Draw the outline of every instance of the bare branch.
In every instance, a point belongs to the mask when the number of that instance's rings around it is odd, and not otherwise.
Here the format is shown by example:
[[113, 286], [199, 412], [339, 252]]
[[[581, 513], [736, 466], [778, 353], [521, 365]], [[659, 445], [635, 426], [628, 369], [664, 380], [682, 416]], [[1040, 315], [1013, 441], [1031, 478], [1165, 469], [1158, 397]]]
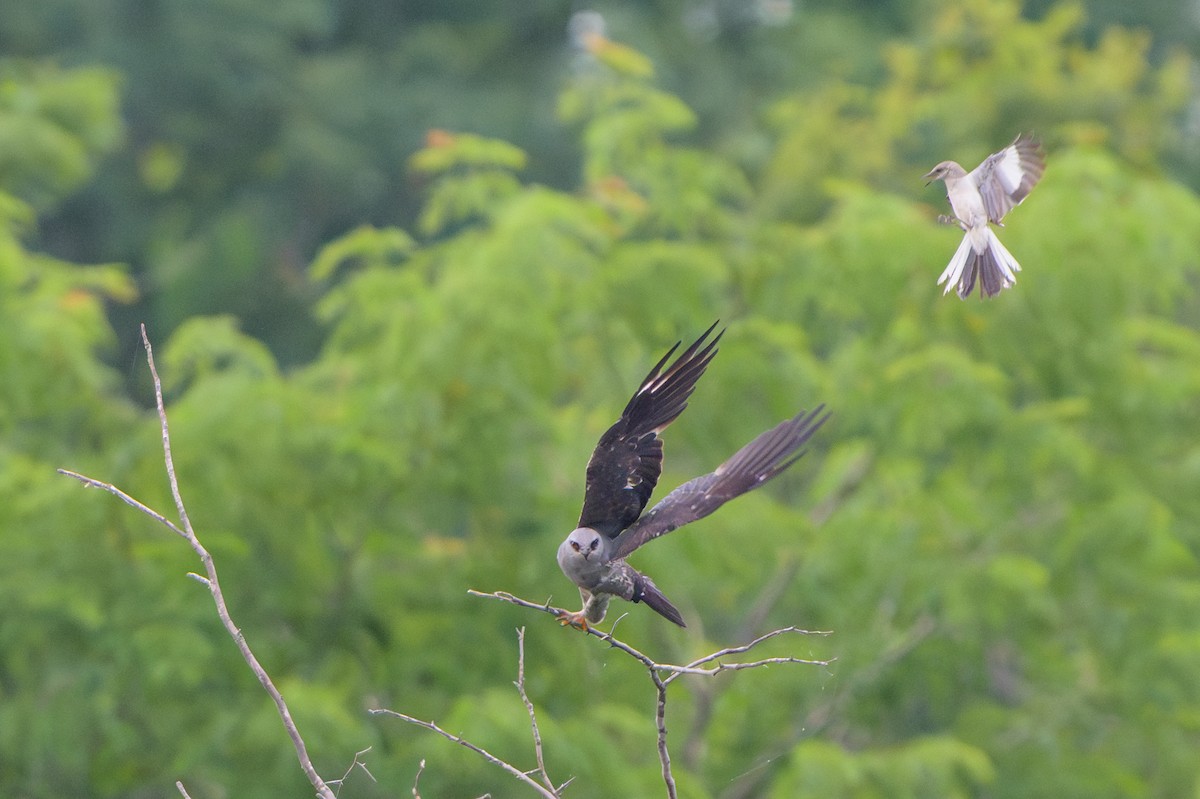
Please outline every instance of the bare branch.
[[676, 799], [677, 794], [676, 787], [671, 767], [671, 759], [668, 747], [666, 721], [667, 689], [669, 680], [663, 680], [655, 669], [650, 668], [649, 673], [657, 691], [656, 713], [657, 747], [659, 755], [662, 775], [667, 791], [668, 799]]
[[419, 766], [415, 776], [411, 793], [414, 799], [421, 799], [418, 788], [419, 780], [427, 762], [423, 759], [419, 762]]
[[434, 732], [450, 741], [466, 748], [478, 754], [490, 763], [501, 768], [548, 799], [560, 799], [558, 795], [534, 780], [524, 772], [480, 747], [461, 737], [447, 731], [431, 721], [426, 721], [395, 711], [387, 709], [371, 709], [367, 711], [373, 715], [388, 715]]
[[[395, 711], [380, 709], [370, 709], [371, 714], [387, 714], [433, 731], [452, 741], [480, 755], [489, 762], [498, 766], [532, 787], [544, 796], [559, 799], [562, 790], [573, 781], [573, 777], [562, 784], [556, 787], [547, 772], [544, 761], [543, 745], [534, 707], [525, 689], [525, 660], [524, 641], [525, 627], [517, 629], [518, 643], [518, 660], [517, 679], [514, 683], [530, 718], [537, 768], [529, 772], [523, 771], [459, 736], [454, 735], [437, 726], [434, 722], [426, 722]], [[531, 778], [530, 774], [539, 774], [542, 780], [541, 786]], [[414, 796], [416, 796], [416, 781], [414, 781]], [[422, 771], [425, 763], [421, 760]]]
[[536, 603], [525, 600], [507, 592], [499, 591], [491, 593], [477, 591], [469, 588], [467, 594], [479, 597], [495, 598], [515, 604], [519, 606], [531, 609], [544, 611], [556, 616], [560, 614], [560, 610], [550, 605], [548, 601], [545, 603]]
[[[666, 713], [667, 701], [667, 689], [674, 680], [685, 674], [710, 677], [726, 671], [736, 671], [776, 664], [829, 665], [830, 660], [812, 660], [786, 656], [765, 658], [754, 661], [729, 663], [717, 662], [722, 658], [743, 654], [772, 639], [789, 634], [808, 635], [829, 635], [830, 631], [810, 631], [795, 627], [781, 628], [762, 635], [745, 644], [722, 649], [681, 666], [659, 663], [630, 645], [589, 625], [584, 632], [605, 642], [640, 662], [646, 669], [656, 691], [657, 697], [655, 716], [658, 752], [668, 799], [676, 799], [677, 791], [671, 767], [671, 759], [667, 741]], [[568, 612], [545, 603], [535, 603], [501, 591], [491, 593], [468, 590], [469, 595], [500, 600], [526, 608], [547, 613], [561, 619]], [[523, 667], [523, 629], [521, 637]]]
[[[679, 670], [688, 669], [687, 673], [696, 673], [715, 674], [721, 671], [745, 668], [756, 664], [719, 664], [713, 669], [703, 670], [698, 667], [724, 657], [737, 654], [742, 654], [773, 638], [792, 633], [803, 635], [829, 635], [832, 631], [809, 631], [792, 626], [771, 631], [745, 644], [726, 648], [700, 658]], [[806, 660], [790, 658], [773, 658], [757, 662], [762, 664], [779, 662], [802, 663], [812, 665], [828, 665], [830, 661], [820, 661]]]
[[525, 627], [517, 629], [518, 641], [518, 677], [515, 683], [521, 698], [527, 710], [530, 720], [536, 760], [538, 766], [537, 771], [541, 776], [544, 785], [557, 796], [559, 790], [555, 787], [546, 770], [544, 759], [542, 741], [536, 718], [534, 707], [526, 692], [524, 672], [525, 666]]
[[936, 623], [932, 616], [922, 614], [895, 642], [877, 657], [872, 664], [849, 675], [841, 681], [841, 687], [825, 702], [813, 708], [803, 717], [797, 720], [790, 734], [783, 738], [776, 754], [766, 756], [764, 767], [742, 775], [748, 778], [732, 788], [726, 795], [730, 799], [743, 799], [759, 795], [767, 775], [766, 766], [775, 761], [802, 740], [817, 734], [829, 724], [831, 720], [840, 716], [843, 708], [865, 688], [875, 683], [893, 666], [905, 657], [936, 629]]
[[[170, 443], [169, 428], [163, 399], [161, 383], [153, 357], [152, 347], [144, 323], [140, 327], [141, 336], [147, 357], [147, 361], [153, 380], [157, 408], [160, 424], [164, 462], [172, 494], [183, 528], [194, 550], [198, 545], [181, 496], [175, 471]], [[206, 566], [212, 559], [207, 558]]]
[[162, 524], [187, 541], [188, 535], [171, 521], [161, 514], [145, 505], [111, 484], [98, 480], [70, 470], [58, 468], [57, 473], [76, 479], [88, 487], [100, 488], [117, 497], [129, 505]]
[[[111, 485], [75, 472], [59, 469], [60, 473], [82, 481], [86, 486], [102, 488], [159, 522], [186, 540], [204, 565], [205, 577], [195, 575], [209, 590], [223, 625], [254, 674], [272, 699], [296, 751], [302, 770], [322, 799], [336, 799], [335, 795], [313, 767], [304, 742], [292, 718], [286, 702], [251, 650], [239, 628], [233, 623], [220, 586], [215, 565], [211, 556], [195, 535], [178, 486], [170, 444], [169, 427], [163, 399], [161, 383], [154, 360], [151, 345], [144, 323], [141, 327], [141, 335], [154, 385], [156, 404], [160, 424], [165, 466], [172, 494], [181, 523], [179, 527], [164, 516]], [[180, 782], [176, 786], [186, 798], [186, 792]]]
[[191, 799], [191, 798], [182, 782], [178, 780], [175, 784], [177, 789], [180, 793], [184, 799]]
[[376, 779], [366, 766], [365, 761], [360, 761], [360, 757], [371, 751], [372, 747], [368, 747], [355, 753], [354, 759], [341, 778], [327, 781], [329, 785], [337, 786], [335, 791], [335, 795], [339, 794], [341, 788], [349, 777], [351, 773], [356, 767], [361, 769], [373, 783], [377, 783]]
[[[584, 632], [603, 641], [636, 659], [650, 670], [673, 673], [666, 681], [671, 682], [676, 674], [692, 674], [704, 676], [712, 676], [721, 672], [747, 668], [753, 664], [722, 664], [709, 668], [703, 668], [704, 665], [720, 658], [743, 653], [773, 638], [788, 634], [823, 636], [830, 635], [833, 631], [812, 631], [794, 627], [781, 628], [763, 635], [746, 644], [723, 649], [705, 656], [686, 665], [676, 665], [659, 663], [630, 645], [599, 629], [589, 626]], [[542, 611], [559, 618], [564, 614], [563, 610], [544, 603], [535, 603], [515, 596], [508, 592], [500, 591], [489, 593], [469, 589], [468, 594], [478, 597], [499, 599], [525, 608]], [[786, 657], [762, 660], [752, 665], [766, 665], [772, 663], [793, 663], [824, 666], [833, 661], [813, 660]]]

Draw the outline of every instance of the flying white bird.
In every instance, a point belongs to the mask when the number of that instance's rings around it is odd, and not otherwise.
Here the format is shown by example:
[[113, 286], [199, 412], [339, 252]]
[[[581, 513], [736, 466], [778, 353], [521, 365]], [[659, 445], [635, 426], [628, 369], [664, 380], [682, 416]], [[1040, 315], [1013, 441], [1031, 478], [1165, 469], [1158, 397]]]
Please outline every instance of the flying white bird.
[[991, 155], [969, 173], [953, 160], [940, 163], [923, 177], [928, 182], [943, 180], [954, 217], [940, 217], [941, 221], [957, 224], [966, 234], [937, 284], [946, 283], [945, 294], [957, 285], [958, 296], [964, 300], [972, 293], [978, 275], [982, 295], [989, 298], [1014, 285], [1020, 265], [999, 240], [989, 223], [1000, 224], [1007, 212], [1022, 202], [1041, 178], [1045, 167], [1039, 143], [1034, 139], [1021, 134], [1009, 146]]

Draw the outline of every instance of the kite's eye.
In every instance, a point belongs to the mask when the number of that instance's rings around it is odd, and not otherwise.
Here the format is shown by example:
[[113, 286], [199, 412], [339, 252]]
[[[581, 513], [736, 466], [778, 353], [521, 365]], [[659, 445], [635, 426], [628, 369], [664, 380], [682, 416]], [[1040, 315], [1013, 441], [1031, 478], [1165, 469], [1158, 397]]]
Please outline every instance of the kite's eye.
[[599, 539], [597, 538], [591, 542], [590, 549], [593, 551], [597, 549], [599, 544]]
[[578, 551], [576, 552], [580, 551], [580, 547], [578, 543], [574, 541], [571, 541], [570, 544], [573, 550]]

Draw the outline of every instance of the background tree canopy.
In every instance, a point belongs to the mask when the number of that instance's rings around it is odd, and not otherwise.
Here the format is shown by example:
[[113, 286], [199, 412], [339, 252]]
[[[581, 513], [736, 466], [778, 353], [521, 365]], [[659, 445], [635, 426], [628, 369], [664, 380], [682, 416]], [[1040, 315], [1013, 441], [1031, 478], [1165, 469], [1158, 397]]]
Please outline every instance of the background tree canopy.
[[[308, 789], [270, 705], [186, 572], [197, 567], [188, 548], [121, 504], [54, 474], [64, 466], [114, 482], [163, 511], [170, 505], [134, 320], [147, 320], [166, 383], [178, 475], [196, 527], [217, 559], [234, 615], [288, 698], [323, 776], [339, 777], [362, 748], [377, 784], [353, 774], [342, 798], [405, 794], [422, 757], [424, 796], [517, 795], [512, 779], [442, 740], [364, 712], [380, 705], [435, 720], [517, 764], [531, 761], [527, 717], [513, 689], [517, 626], [528, 625], [526, 673], [553, 771], [576, 797], [661, 795], [649, 687], [634, 664], [539, 616], [466, 596], [468, 586], [575, 604], [552, 553], [576, 518], [589, 451], [661, 351], [721, 318], [729, 327], [721, 352], [667, 440], [664, 488], [711, 468], [761, 429], [823, 400], [836, 412], [803, 461], [768, 488], [634, 556], [695, 623], [681, 632], [639, 607], [620, 622], [622, 637], [663, 661], [681, 661], [785, 624], [835, 631], [793, 654], [838, 660], [827, 669], [774, 669], [683, 686], [670, 715], [682, 797], [1185, 796], [1200, 791], [1200, 200], [1194, 17], [1185, 4], [993, 2], [597, 4], [606, 34], [569, 38], [573, 9], [550, 3], [284, 3], [56, 0], [7, 8], [0, 38], [0, 718], [0, 795], [30, 797], [163, 797], [180, 778], [194, 797], [298, 795]], [[1003, 234], [1025, 269], [1014, 289], [987, 303], [943, 298], [934, 283], [959, 237], [935, 222], [945, 198], [918, 177], [944, 157], [972, 165], [1025, 129], [1044, 137], [1048, 173]]]

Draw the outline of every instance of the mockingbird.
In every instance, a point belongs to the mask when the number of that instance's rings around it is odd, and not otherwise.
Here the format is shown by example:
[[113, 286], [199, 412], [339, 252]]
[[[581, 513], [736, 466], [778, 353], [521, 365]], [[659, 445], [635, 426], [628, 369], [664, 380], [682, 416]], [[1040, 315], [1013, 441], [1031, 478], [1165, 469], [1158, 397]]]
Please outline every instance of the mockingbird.
[[978, 273], [982, 296], [990, 297], [1014, 285], [1020, 266], [989, 226], [989, 222], [1003, 226], [1001, 221], [1008, 211], [1022, 202], [1044, 174], [1044, 162], [1038, 141], [1021, 134], [1008, 147], [991, 155], [968, 174], [957, 162], [943, 161], [923, 177], [928, 183], [943, 179], [954, 217], [939, 217], [940, 221], [957, 224], [966, 234], [937, 284], [946, 283], [945, 294], [957, 285], [958, 297], [965, 299], [972, 293]]
[[716, 353], [723, 330], [706, 343], [715, 323], [668, 367], [662, 369], [680, 344], [673, 346], [644, 379], [615, 424], [601, 437], [587, 465], [584, 503], [577, 526], [560, 545], [556, 558], [564, 574], [578, 586], [584, 607], [576, 614], [560, 610], [560, 622], [582, 628], [601, 622], [613, 595], [635, 603], [641, 602], [677, 625], [686, 626], [680, 613], [649, 578], [625, 563], [625, 558], [647, 542], [712, 513], [724, 503], [759, 486], [786, 469], [804, 453], [797, 451], [826, 420], [822, 404], [809, 414], [803, 412], [756, 437], [713, 472], [682, 484], [642, 516], [660, 475], [663, 456], [662, 431], [682, 413], [697, 382]]

